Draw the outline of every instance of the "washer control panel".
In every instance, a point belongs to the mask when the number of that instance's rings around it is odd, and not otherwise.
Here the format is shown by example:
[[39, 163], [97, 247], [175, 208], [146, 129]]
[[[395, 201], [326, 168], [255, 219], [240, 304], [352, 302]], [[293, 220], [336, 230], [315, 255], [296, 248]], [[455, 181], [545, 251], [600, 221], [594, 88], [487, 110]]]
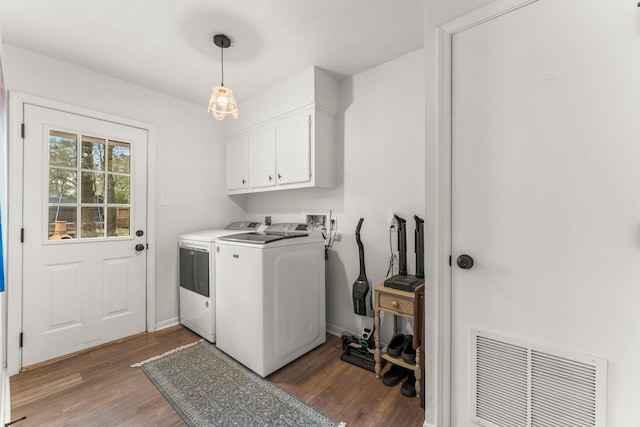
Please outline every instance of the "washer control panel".
[[270, 226], [266, 228], [265, 232], [266, 234], [289, 235], [307, 235], [311, 233], [314, 228], [312, 224], [298, 223], [277, 223]]

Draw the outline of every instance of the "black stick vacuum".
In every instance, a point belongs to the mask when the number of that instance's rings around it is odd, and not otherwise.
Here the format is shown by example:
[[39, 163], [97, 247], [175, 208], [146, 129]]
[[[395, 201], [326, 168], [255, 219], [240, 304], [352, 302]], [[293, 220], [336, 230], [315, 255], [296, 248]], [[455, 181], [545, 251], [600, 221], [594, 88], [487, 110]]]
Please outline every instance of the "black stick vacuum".
[[355, 236], [359, 251], [359, 256], [360, 272], [358, 278], [354, 283], [352, 292], [353, 298], [353, 306], [355, 314], [365, 316], [369, 315], [366, 304], [370, 290], [369, 281], [366, 275], [365, 265], [364, 250], [362, 242], [360, 238], [360, 232], [364, 218], [360, 218], [356, 229]]
[[[373, 349], [375, 345], [373, 338], [373, 330], [364, 326], [361, 340], [355, 340], [351, 337], [343, 336], [342, 338], [344, 351], [341, 356], [341, 360], [354, 364], [372, 372], [375, 372], [375, 361], [373, 355], [368, 349]], [[354, 313], [359, 315], [366, 316], [373, 316], [373, 310], [370, 301], [371, 287], [368, 279], [366, 275], [364, 253], [364, 248], [360, 236], [360, 232], [364, 219], [360, 217], [355, 234], [359, 252], [360, 273], [353, 285], [352, 296]]]

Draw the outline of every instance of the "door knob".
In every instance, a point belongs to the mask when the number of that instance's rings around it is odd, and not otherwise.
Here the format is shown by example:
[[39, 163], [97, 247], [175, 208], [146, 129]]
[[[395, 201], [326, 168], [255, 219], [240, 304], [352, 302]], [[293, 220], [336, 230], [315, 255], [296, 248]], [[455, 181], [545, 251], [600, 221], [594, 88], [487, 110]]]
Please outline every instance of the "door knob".
[[457, 259], [457, 265], [462, 269], [470, 269], [474, 266], [474, 261], [472, 257], [468, 255], [464, 254], [460, 255]]
[[145, 248], [143, 244], [138, 244], [135, 246], [135, 250], [139, 252], [144, 250]]

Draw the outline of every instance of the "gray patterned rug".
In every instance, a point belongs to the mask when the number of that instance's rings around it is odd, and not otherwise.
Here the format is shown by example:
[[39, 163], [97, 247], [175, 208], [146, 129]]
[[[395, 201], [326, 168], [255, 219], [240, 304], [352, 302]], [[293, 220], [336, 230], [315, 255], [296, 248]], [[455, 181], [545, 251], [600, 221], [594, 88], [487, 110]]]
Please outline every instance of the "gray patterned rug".
[[132, 366], [139, 366], [189, 426], [237, 426], [241, 427], [258, 426], [303, 426], [332, 427], [346, 424], [335, 422], [310, 406], [272, 383], [249, 370], [207, 342], [199, 341]]

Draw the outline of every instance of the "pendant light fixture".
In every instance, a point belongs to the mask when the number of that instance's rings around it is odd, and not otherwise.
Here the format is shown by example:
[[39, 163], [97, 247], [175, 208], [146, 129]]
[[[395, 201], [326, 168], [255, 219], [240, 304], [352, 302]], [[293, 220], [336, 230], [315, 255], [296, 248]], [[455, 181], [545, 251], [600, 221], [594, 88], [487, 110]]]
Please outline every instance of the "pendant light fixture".
[[211, 112], [215, 119], [220, 120], [224, 119], [227, 115], [232, 114], [236, 120], [238, 117], [238, 108], [232, 90], [224, 86], [224, 49], [230, 47], [231, 41], [225, 34], [218, 34], [213, 37], [214, 44], [221, 48], [221, 66], [222, 72], [221, 85], [214, 87], [210, 101], [208, 111]]

